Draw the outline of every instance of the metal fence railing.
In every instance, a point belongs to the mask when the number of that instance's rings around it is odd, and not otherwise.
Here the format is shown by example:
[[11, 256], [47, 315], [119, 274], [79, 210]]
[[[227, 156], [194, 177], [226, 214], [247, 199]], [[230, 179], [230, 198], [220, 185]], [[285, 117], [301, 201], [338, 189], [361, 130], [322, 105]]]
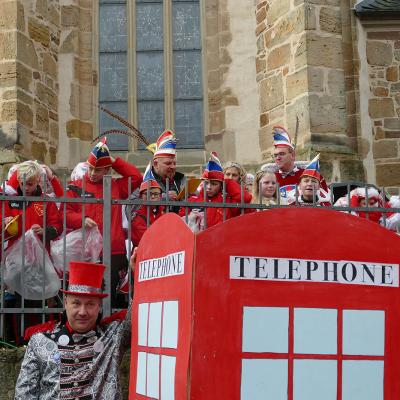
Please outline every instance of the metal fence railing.
[[[156, 201], [150, 200], [148, 195], [146, 200], [139, 198], [136, 190], [129, 199], [112, 199], [112, 176], [104, 176], [103, 181], [103, 198], [86, 197], [83, 186], [81, 198], [58, 197], [15, 195], [6, 195], [3, 187], [3, 194], [0, 193], [0, 211], [2, 216], [1, 229], [1, 243], [0, 298], [0, 338], [18, 343], [26, 327], [35, 323], [44, 322], [50, 318], [58, 319], [58, 315], [63, 312], [63, 294], [60, 292], [51, 299], [45, 297], [45, 281], [42, 282], [43, 291], [40, 299], [29, 299], [18, 293], [12, 293], [12, 289], [7, 287], [4, 278], [8, 255], [12, 247], [7, 239], [5, 229], [5, 222], [7, 203], [19, 204], [22, 226], [20, 233], [22, 244], [21, 265], [17, 266], [24, 271], [28, 260], [24, 245], [26, 216], [27, 207], [34, 203], [40, 203], [43, 207], [43, 227], [47, 226], [47, 210], [49, 203], [57, 203], [62, 229], [61, 239], [63, 243], [63, 268], [60, 278], [60, 285], [63, 290], [67, 288], [67, 235], [68, 229], [67, 218], [68, 204], [79, 203], [82, 207], [82, 226], [87, 215], [86, 209], [89, 204], [97, 204], [101, 206], [103, 227], [102, 235], [103, 243], [101, 262], [106, 265], [105, 282], [105, 292], [110, 293], [116, 289], [111, 287], [112, 232], [111, 228], [113, 207], [118, 207], [118, 212], [124, 213], [126, 217], [126, 237], [131, 238], [132, 228], [131, 223], [132, 211], [142, 206], [163, 206], [165, 212], [171, 212], [180, 207], [184, 218], [187, 222], [191, 208], [201, 208], [204, 214], [204, 220], [207, 221], [207, 213], [212, 208], [223, 208], [223, 220], [227, 219], [227, 209], [240, 210], [239, 214], [253, 211], [284, 207], [293, 207], [284, 204], [284, 199], [278, 196], [276, 204], [264, 205], [260, 196], [258, 203], [244, 203], [245, 188], [241, 186], [241, 202], [228, 202], [224, 182], [223, 187], [223, 203], [211, 203], [206, 200], [195, 203], [189, 202], [186, 183], [186, 194], [182, 201], [173, 201], [168, 198], [168, 190], [165, 198]], [[331, 209], [350, 213], [359, 212], [366, 212], [366, 219], [371, 212], [382, 213], [381, 224], [385, 225], [388, 216], [394, 213], [400, 213], [400, 208], [389, 208], [383, 203], [378, 207], [350, 207], [350, 192], [353, 187], [361, 184], [351, 182], [344, 184], [332, 184], [330, 188], [334, 203], [343, 193], [347, 193], [347, 205], [326, 207]], [[111, 295], [103, 300], [103, 315], [108, 315], [113, 311]], [[40, 267], [44, 276], [47, 250], [42, 246], [42, 262]], [[128, 239], [126, 247], [126, 254], [129, 259], [132, 249], [132, 243]], [[29, 285], [24, 272], [19, 276], [22, 281], [22, 286]], [[383, 199], [388, 199], [385, 188], [378, 188]], [[129, 296], [132, 295], [132, 279], [129, 273]], [[148, 207], [146, 217], [147, 227], [150, 222], [150, 207]], [[65, 177], [63, 181], [64, 194], [67, 190], [67, 182]], [[86, 230], [82, 229], [82, 242], [85, 243]], [[295, 195], [295, 205], [299, 205], [297, 191]], [[130, 194], [132, 185], [130, 181], [127, 186]], [[46, 233], [43, 233], [43, 242], [46, 243]], [[365, 197], [368, 205], [368, 190]], [[46, 192], [46, 182], [42, 192]], [[311, 207], [319, 205], [314, 202]]]

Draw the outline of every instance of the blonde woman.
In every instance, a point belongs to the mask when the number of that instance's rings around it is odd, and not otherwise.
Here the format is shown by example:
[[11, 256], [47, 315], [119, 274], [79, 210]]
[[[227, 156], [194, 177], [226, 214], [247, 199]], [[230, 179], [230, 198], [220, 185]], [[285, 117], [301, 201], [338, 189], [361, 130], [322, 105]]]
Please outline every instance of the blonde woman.
[[238, 163], [233, 161], [229, 161], [225, 163], [223, 168], [224, 178], [231, 179], [241, 184], [242, 182], [245, 183], [246, 173], [246, 172], [242, 166]]
[[277, 180], [274, 172], [266, 170], [267, 171], [257, 171], [255, 179], [253, 186], [253, 190], [252, 203], [255, 204], [273, 205], [277, 204]]

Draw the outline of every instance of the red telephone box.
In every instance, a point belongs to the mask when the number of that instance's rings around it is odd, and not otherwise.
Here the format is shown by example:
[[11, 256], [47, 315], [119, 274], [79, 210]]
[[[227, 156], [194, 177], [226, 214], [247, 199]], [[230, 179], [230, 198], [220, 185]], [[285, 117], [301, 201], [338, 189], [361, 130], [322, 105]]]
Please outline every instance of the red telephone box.
[[400, 294], [399, 287], [400, 237], [369, 221], [331, 210], [286, 208], [251, 214], [235, 218], [194, 236], [177, 215], [167, 214], [146, 232], [139, 248], [135, 280], [130, 391], [130, 399], [205, 399], [256, 400], [260, 399], [289, 400], [396, 400], [400, 398]]

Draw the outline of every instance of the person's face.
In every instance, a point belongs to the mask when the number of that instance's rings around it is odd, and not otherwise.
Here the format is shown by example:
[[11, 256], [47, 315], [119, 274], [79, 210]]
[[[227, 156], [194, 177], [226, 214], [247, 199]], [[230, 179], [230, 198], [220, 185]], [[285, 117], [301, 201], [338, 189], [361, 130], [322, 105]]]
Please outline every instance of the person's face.
[[287, 147], [276, 147], [273, 152], [273, 157], [275, 161], [276, 164], [280, 170], [289, 172], [293, 169], [294, 165], [295, 158], [295, 154], [293, 150]]
[[36, 189], [40, 182], [40, 176], [34, 176], [28, 179], [27, 178], [24, 184], [24, 180], [23, 176], [20, 177], [18, 177], [19, 185], [22, 192], [24, 193], [24, 186], [25, 188], [25, 194], [28, 196], [32, 195], [33, 193]]
[[275, 194], [276, 190], [277, 182], [275, 174], [266, 173], [260, 180], [261, 192], [262, 196], [266, 198], [273, 198]]
[[[376, 199], [374, 198], [369, 198], [368, 201], [368, 206], [371, 207], [377, 207], [378, 205], [378, 203]], [[363, 199], [360, 199], [359, 204], [360, 207], [366, 207], [367, 205], [366, 199], [365, 198], [361, 198]]]
[[[160, 200], [161, 196], [161, 190], [158, 188], [150, 188], [149, 191], [146, 190], [142, 192], [141, 197], [144, 200], [156, 201]], [[149, 196], [147, 199], [147, 195]]]
[[90, 181], [95, 183], [100, 182], [102, 181], [104, 176], [109, 174], [111, 169], [111, 167], [101, 167], [95, 168], [91, 166], [89, 166], [88, 170], [88, 174]]
[[205, 185], [206, 193], [207, 197], [211, 198], [218, 194], [221, 191], [222, 187], [222, 182], [215, 180], [207, 180], [206, 182], [205, 180]]
[[303, 196], [306, 200], [312, 200], [313, 198], [314, 193], [316, 194], [320, 187], [320, 185], [319, 181], [315, 178], [307, 176], [304, 177], [300, 179], [299, 188]]
[[239, 182], [240, 176], [240, 171], [235, 167], [228, 167], [224, 173], [224, 177], [230, 179], [235, 180], [233, 181]]
[[154, 171], [162, 178], [165, 179], [167, 178], [171, 180], [173, 179], [176, 171], [176, 158], [174, 157], [159, 157], [161, 158], [156, 158], [153, 162], [154, 167]]
[[79, 333], [83, 333], [87, 332], [95, 327], [97, 319], [101, 309], [101, 299], [97, 297], [91, 296], [86, 296], [66, 295], [65, 300], [65, 308], [67, 316], [68, 321], [71, 326], [73, 330]]

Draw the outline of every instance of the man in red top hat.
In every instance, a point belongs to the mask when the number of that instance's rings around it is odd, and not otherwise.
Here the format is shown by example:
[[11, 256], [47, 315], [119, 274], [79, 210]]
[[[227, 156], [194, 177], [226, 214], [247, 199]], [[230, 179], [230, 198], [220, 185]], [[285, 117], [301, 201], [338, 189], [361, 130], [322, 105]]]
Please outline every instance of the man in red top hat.
[[[105, 138], [92, 149], [87, 161], [89, 168], [83, 178], [72, 182], [68, 186], [67, 197], [74, 198], [92, 198], [103, 199], [103, 176], [111, 174], [112, 170], [122, 176], [119, 178], [113, 178], [111, 190], [113, 199], [124, 199], [128, 198], [129, 179], [131, 179], [131, 189], [132, 191], [139, 187], [142, 181], [142, 177], [140, 172], [135, 166], [130, 164], [119, 158], [114, 159], [110, 154]], [[111, 281], [112, 307], [120, 308], [125, 306], [124, 300], [116, 294], [116, 290], [119, 280], [119, 271], [127, 269], [128, 262], [126, 257], [125, 238], [125, 233], [122, 226], [122, 211], [121, 206], [113, 206], [111, 213]], [[85, 204], [85, 227], [91, 227], [98, 225], [100, 232], [103, 232], [103, 203]], [[74, 229], [80, 229], [82, 226], [82, 204], [78, 203], [67, 203], [67, 228]]]
[[102, 283], [105, 266], [101, 264], [78, 262], [71, 262], [68, 290], [63, 291], [65, 295], [64, 303], [65, 309], [61, 322], [56, 324], [53, 321], [28, 329], [24, 338], [30, 338], [16, 385], [15, 400], [38, 399], [42, 400], [63, 399], [99, 399], [122, 400], [119, 368], [123, 355], [130, 345], [131, 323], [129, 310], [101, 321], [101, 298], [108, 296], [102, 292]]

